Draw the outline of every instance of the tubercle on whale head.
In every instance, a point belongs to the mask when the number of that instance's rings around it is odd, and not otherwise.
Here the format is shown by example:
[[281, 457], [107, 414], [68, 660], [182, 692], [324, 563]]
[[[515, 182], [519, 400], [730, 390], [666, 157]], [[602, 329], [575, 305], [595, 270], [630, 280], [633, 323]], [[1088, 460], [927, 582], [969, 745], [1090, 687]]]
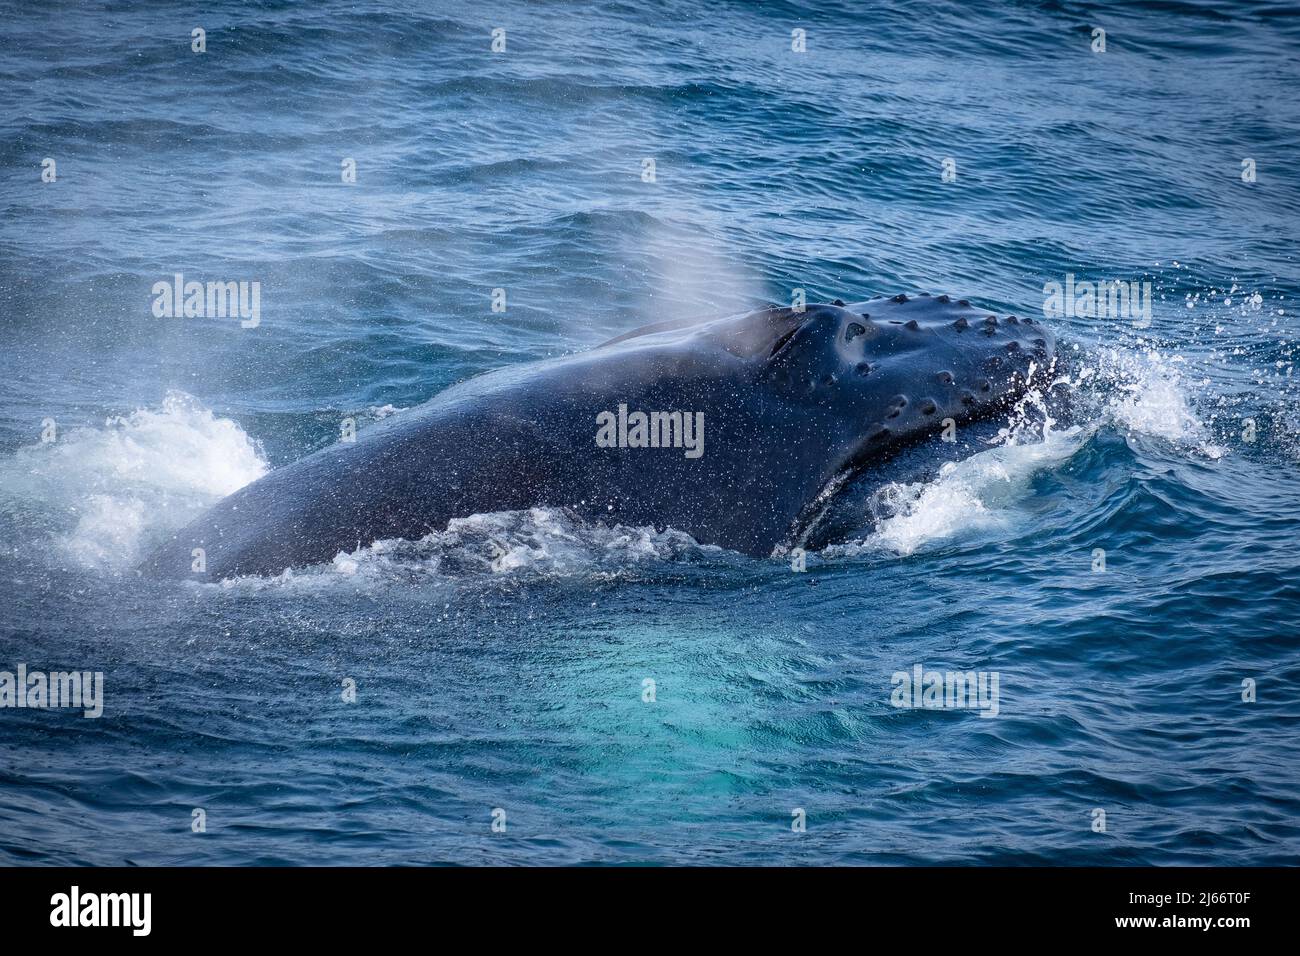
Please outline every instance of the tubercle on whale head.
[[[792, 318], [778, 334], [769, 334], [772, 342], [767, 358], [773, 365], [816, 364], [820, 355], [822, 364], [832, 364], [832, 359], [850, 363], [899, 355], [949, 351], [960, 355], [985, 357], [1000, 353], [1010, 356], [1009, 364], [1015, 365], [1017, 351], [1025, 367], [1033, 357], [1046, 358], [1055, 350], [1055, 336], [1037, 321], [1012, 315], [1001, 316], [970, 304], [968, 300], [953, 301], [949, 296], [921, 296], [915, 299], [901, 295], [846, 305], [842, 302], [808, 305], [801, 315], [784, 309]], [[746, 319], [755, 319], [764, 313], [754, 313]]]

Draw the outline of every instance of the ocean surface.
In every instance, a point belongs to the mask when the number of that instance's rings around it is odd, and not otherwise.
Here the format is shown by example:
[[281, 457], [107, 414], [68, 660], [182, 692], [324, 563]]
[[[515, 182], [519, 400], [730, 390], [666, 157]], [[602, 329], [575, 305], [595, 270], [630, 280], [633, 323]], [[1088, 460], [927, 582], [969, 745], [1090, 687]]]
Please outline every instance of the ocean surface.
[[[65, 709], [0, 709], [0, 862], [7, 864], [1288, 864], [1300, 854], [1300, 417], [1295, 370], [1300, 308], [1300, 15], [1285, 3], [629, 3], [4, 3], [0, 29], [0, 670], [103, 672], [103, 717]], [[339, 438], [344, 418], [364, 429], [482, 371], [573, 352], [652, 320], [736, 313], [805, 288], [809, 302], [930, 291], [1039, 317], [1047, 282], [1151, 282], [1150, 322], [1103, 314], [1044, 319], [1063, 339], [1076, 408], [1069, 419], [934, 450], [931, 469], [856, 500], [864, 530], [807, 558], [807, 572], [698, 544], [677, 530], [587, 524], [559, 509], [476, 515], [420, 542], [387, 541], [290, 574], [207, 585], [143, 580], [133, 569], [159, 538], [258, 476]], [[894, 673], [921, 669], [998, 674], [998, 713], [893, 706]], [[156, 317], [153, 285], [173, 277], [260, 283], [259, 319]]]

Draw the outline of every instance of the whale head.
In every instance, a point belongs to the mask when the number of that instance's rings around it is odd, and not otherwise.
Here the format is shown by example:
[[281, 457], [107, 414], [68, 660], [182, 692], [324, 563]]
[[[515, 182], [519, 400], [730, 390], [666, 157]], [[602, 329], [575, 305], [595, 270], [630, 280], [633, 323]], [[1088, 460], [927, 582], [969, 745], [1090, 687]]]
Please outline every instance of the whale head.
[[[1000, 314], [945, 295], [895, 296], [851, 303], [837, 301], [797, 309], [777, 307], [705, 322], [665, 322], [628, 333], [574, 360], [588, 364], [583, 387], [592, 383], [592, 402], [611, 392], [625, 397], [628, 407], [702, 409], [710, 450], [701, 460], [672, 463], [635, 454], [618, 459], [632, 475], [646, 475], [636, 486], [638, 496], [653, 498], [656, 507], [642, 514], [673, 511], [681, 527], [701, 528], [727, 546], [758, 553], [792, 527], [796, 533], [846, 477], [883, 462], [905, 446], [957, 435], [964, 423], [1005, 414], [1031, 387], [1048, 385], [1056, 363], [1056, 337], [1035, 319]], [[744, 499], [744, 504], [729, 504], [719, 488]], [[693, 509], [676, 501], [702, 502]]]
[[[959, 425], [1004, 414], [1030, 389], [1049, 387], [1057, 364], [1055, 336], [1034, 318], [1000, 314], [945, 295], [896, 296], [846, 304], [841, 302], [808, 306], [801, 315], [790, 310], [749, 319], [754, 326], [777, 326], [766, 354], [755, 355], [757, 384], [778, 394], [784, 402], [817, 408], [825, 437], [822, 446], [830, 476], [843, 476], [890, 456], [897, 449], [946, 432], [954, 441]], [[790, 533], [796, 537], [808, 529], [828, 497], [820, 493], [811, 500]]]
[[840, 411], [852, 430], [861, 431], [862, 447], [902, 440], [939, 428], [946, 418], [957, 422], [994, 413], [1016, 401], [1030, 385], [1047, 376], [1056, 352], [1055, 336], [1035, 319], [995, 313], [945, 295], [897, 296], [847, 304], [810, 305], [802, 314], [784, 316], [785, 329], [774, 340], [760, 370], [761, 379], [793, 401], [807, 401]]
[[[1056, 336], [1034, 318], [999, 314], [962, 299], [924, 294], [912, 297], [902, 294], [862, 301], [809, 304], [801, 309], [775, 307], [703, 323], [667, 322], [630, 332], [605, 344], [654, 348], [661, 342], [677, 343], [689, 350], [692, 362], [683, 364], [671, 349], [666, 360], [645, 365], [650, 377], [670, 380], [682, 370], [689, 376], [727, 378], [741, 368], [752, 389], [771, 398], [768, 409], [797, 409], [798, 420], [809, 423], [807, 449], [828, 462], [831, 471], [942, 429], [948, 423], [990, 417], [1014, 404], [1031, 386], [1047, 384], [1056, 362]], [[788, 442], [783, 452], [796, 458], [802, 449]]]

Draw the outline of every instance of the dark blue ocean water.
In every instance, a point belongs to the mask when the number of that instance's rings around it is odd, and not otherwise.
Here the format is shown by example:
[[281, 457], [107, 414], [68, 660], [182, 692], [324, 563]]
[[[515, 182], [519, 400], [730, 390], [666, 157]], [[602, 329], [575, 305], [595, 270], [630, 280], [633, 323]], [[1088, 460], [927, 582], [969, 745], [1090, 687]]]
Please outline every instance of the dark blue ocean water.
[[[1300, 16], [1284, 3], [1007, 4], [562, 3], [8, 3], [0, 20], [0, 669], [103, 671], [105, 714], [0, 709], [0, 861], [7, 863], [1291, 863], [1300, 849], [1300, 494], [1297, 398]], [[1060, 317], [1080, 413], [1037, 436], [1022, 435], [855, 504], [879, 520], [848, 542], [808, 557], [808, 572], [703, 547], [676, 532], [586, 525], [559, 511], [474, 516], [423, 542], [387, 542], [289, 576], [208, 586], [141, 581], [131, 568], [160, 536], [260, 474], [336, 439], [344, 417], [364, 428], [480, 371], [582, 349], [650, 320], [729, 313], [806, 288], [810, 301], [924, 291], [965, 296], [999, 310], [1040, 314], [1045, 283], [1067, 277], [1153, 282], [1151, 326], [1115, 317]], [[260, 282], [260, 324], [153, 316], [151, 286], [180, 271], [188, 278]], [[923, 669], [998, 672], [999, 714], [891, 707], [892, 674]]]

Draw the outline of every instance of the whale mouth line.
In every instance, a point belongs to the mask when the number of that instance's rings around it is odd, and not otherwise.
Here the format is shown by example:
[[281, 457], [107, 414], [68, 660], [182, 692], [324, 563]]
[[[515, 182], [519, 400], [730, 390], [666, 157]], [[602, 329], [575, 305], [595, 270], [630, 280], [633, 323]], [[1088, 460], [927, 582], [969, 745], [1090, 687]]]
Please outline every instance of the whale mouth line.
[[[895, 434], [886, 429], [883, 433], [875, 435], [866, 434], [845, 457], [816, 493], [798, 512], [773, 550], [774, 555], [794, 547], [803, 547], [817, 529], [823, 518], [830, 513], [841, 493], [869, 471], [871, 467], [890, 460], [907, 449], [921, 445], [941, 429], [937, 422], [933, 427], [919, 433], [908, 435]], [[964, 423], [992, 418], [996, 413], [996, 407], [991, 407], [980, 412], [963, 416]]]

